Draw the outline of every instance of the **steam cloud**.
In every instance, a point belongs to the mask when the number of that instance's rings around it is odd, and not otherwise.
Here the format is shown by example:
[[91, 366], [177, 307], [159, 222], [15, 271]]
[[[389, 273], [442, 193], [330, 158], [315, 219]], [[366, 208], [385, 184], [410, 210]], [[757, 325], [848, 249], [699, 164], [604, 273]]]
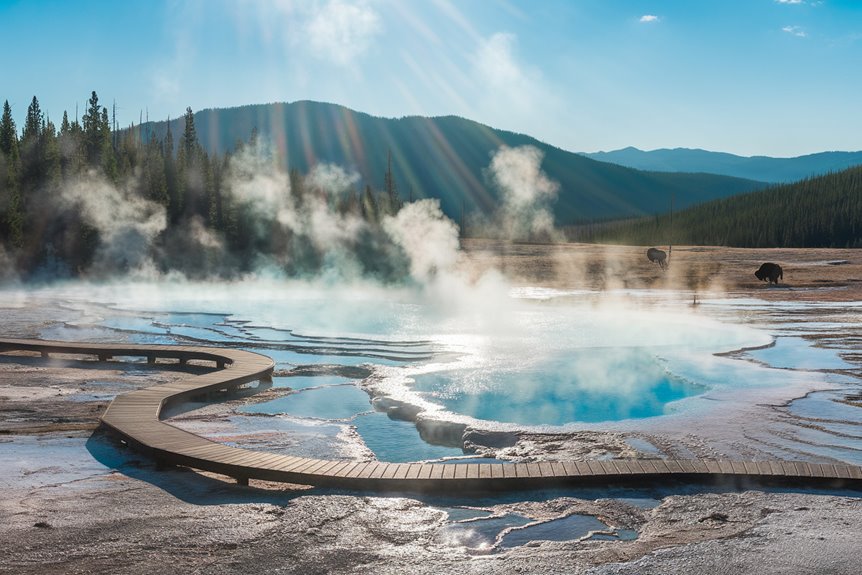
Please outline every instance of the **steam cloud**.
[[94, 173], [90, 173], [61, 190], [63, 200], [79, 210], [84, 221], [99, 232], [100, 243], [94, 264], [96, 271], [103, 274], [121, 271], [134, 274], [145, 273], [154, 269], [151, 248], [156, 237], [166, 229], [167, 219], [164, 206], [140, 197], [133, 193], [130, 187], [116, 187], [101, 176]]
[[503, 203], [495, 218], [495, 226], [505, 239], [516, 240], [532, 239], [559, 240], [561, 236], [554, 226], [554, 220], [550, 205], [556, 199], [559, 188], [559, 184], [549, 179], [541, 169], [543, 154], [540, 150], [532, 146], [523, 146], [515, 148], [503, 147], [494, 153], [489, 166], [486, 170], [486, 176], [500, 191]]
[[430, 281], [440, 272], [452, 273], [459, 257], [458, 227], [442, 213], [438, 199], [426, 199], [406, 205], [396, 216], [387, 217], [383, 223], [384, 230], [394, 242], [404, 250], [410, 262], [410, 274], [412, 278], [422, 283]]
[[[292, 238], [282, 253], [276, 255], [274, 265], [306, 273], [313, 259], [316, 268], [324, 267], [323, 273], [350, 276], [361, 272], [352, 256], [356, 255], [364, 233], [368, 231], [367, 223], [355, 213], [338, 211], [333, 203], [351, 193], [360, 176], [333, 164], [317, 164], [304, 180], [304, 191], [292, 190], [289, 176], [278, 164], [269, 148], [262, 144], [248, 147], [231, 158], [229, 169], [230, 202], [250, 209], [254, 222], [253, 232], [262, 240], [271, 237], [274, 225], [285, 237]], [[272, 256], [259, 254], [257, 258], [264, 260]]]

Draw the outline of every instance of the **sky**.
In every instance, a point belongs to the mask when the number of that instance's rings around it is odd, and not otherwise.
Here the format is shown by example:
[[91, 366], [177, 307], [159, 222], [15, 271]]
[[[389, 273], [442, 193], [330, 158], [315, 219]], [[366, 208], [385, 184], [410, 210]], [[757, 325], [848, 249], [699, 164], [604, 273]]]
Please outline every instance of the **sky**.
[[862, 0], [188, 0], [106, 1], [0, 0], [0, 100], [8, 100], [19, 129], [33, 95], [57, 125], [65, 109], [74, 118], [76, 103], [81, 114], [92, 90], [109, 109], [115, 101], [119, 124], [181, 116], [184, 111], [280, 101], [313, 100], [331, 102], [382, 117], [458, 115], [498, 128], [524, 133], [566, 150], [588, 152], [633, 146], [643, 149], [690, 147], [747, 155], [794, 156], [825, 150], [862, 150]]

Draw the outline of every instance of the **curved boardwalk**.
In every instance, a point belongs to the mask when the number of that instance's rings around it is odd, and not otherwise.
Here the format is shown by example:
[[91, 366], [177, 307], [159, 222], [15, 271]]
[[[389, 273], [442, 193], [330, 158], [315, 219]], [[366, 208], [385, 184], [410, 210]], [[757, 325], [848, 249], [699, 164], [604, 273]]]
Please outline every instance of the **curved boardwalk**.
[[146, 357], [152, 364], [158, 359], [175, 359], [182, 363], [192, 360], [212, 361], [220, 369], [206, 374], [123, 394], [115, 398], [102, 416], [102, 422], [134, 447], [152, 456], [161, 464], [175, 464], [226, 474], [245, 484], [250, 478], [291, 483], [369, 490], [439, 491], [535, 488], [562, 485], [625, 483], [643, 483], [663, 480], [802, 483], [824, 484], [833, 487], [862, 487], [862, 466], [779, 461], [675, 460], [660, 459], [612, 460], [580, 462], [560, 461], [502, 464], [467, 463], [461, 464], [395, 463], [322, 460], [288, 456], [227, 446], [201, 437], [161, 421], [160, 414], [164, 408], [196, 396], [232, 389], [251, 382], [270, 379], [274, 366], [271, 358], [241, 350], [183, 346], [96, 344], [7, 339], [0, 339], [0, 352], [19, 350], [38, 352], [44, 357], [56, 354], [89, 355], [106, 362], [114, 357]]

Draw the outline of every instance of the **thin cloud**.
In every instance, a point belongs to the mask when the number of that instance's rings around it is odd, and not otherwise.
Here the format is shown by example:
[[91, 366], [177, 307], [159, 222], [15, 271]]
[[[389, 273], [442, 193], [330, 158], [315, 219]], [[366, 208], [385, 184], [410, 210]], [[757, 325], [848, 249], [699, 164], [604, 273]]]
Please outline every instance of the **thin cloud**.
[[482, 121], [518, 132], [528, 133], [535, 124], [537, 111], [551, 117], [561, 116], [563, 107], [558, 97], [547, 83], [540, 69], [520, 59], [518, 53], [518, 37], [512, 33], [498, 32], [480, 41], [470, 59], [469, 75], [465, 82], [472, 96], [470, 106]]
[[798, 26], [786, 26], [782, 28], [783, 33], [784, 32], [795, 36], [804, 38], [807, 37], [807, 33], [802, 27]]
[[660, 18], [655, 15], [648, 14], [641, 16], [639, 21], [642, 23], [652, 23], [659, 22]]
[[373, 39], [381, 30], [381, 20], [378, 14], [369, 6], [363, 3], [351, 3], [340, 0], [332, 0], [311, 15], [305, 27], [310, 48], [317, 57], [344, 66], [350, 65], [354, 60], [365, 52]]
[[515, 35], [507, 33], [497, 33], [481, 43], [474, 58], [474, 63], [478, 72], [492, 85], [501, 87], [506, 86], [510, 87], [514, 84], [518, 84], [524, 80], [524, 75], [514, 57], [513, 51], [517, 40]]
[[775, 0], [777, 3], [782, 4], [803, 4], [805, 0]]

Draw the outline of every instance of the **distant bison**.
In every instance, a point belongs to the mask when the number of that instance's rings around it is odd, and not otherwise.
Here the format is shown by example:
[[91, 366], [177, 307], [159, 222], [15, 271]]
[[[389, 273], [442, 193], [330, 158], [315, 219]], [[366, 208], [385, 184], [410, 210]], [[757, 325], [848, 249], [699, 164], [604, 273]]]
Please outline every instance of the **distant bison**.
[[649, 248], [647, 251], [647, 256], [650, 262], [658, 263], [662, 270], [667, 267], [667, 254], [665, 251], [655, 248]]
[[780, 265], [768, 262], [762, 264], [759, 269], [754, 273], [758, 280], [771, 282], [777, 285], [779, 279], [783, 279], [783, 271]]

